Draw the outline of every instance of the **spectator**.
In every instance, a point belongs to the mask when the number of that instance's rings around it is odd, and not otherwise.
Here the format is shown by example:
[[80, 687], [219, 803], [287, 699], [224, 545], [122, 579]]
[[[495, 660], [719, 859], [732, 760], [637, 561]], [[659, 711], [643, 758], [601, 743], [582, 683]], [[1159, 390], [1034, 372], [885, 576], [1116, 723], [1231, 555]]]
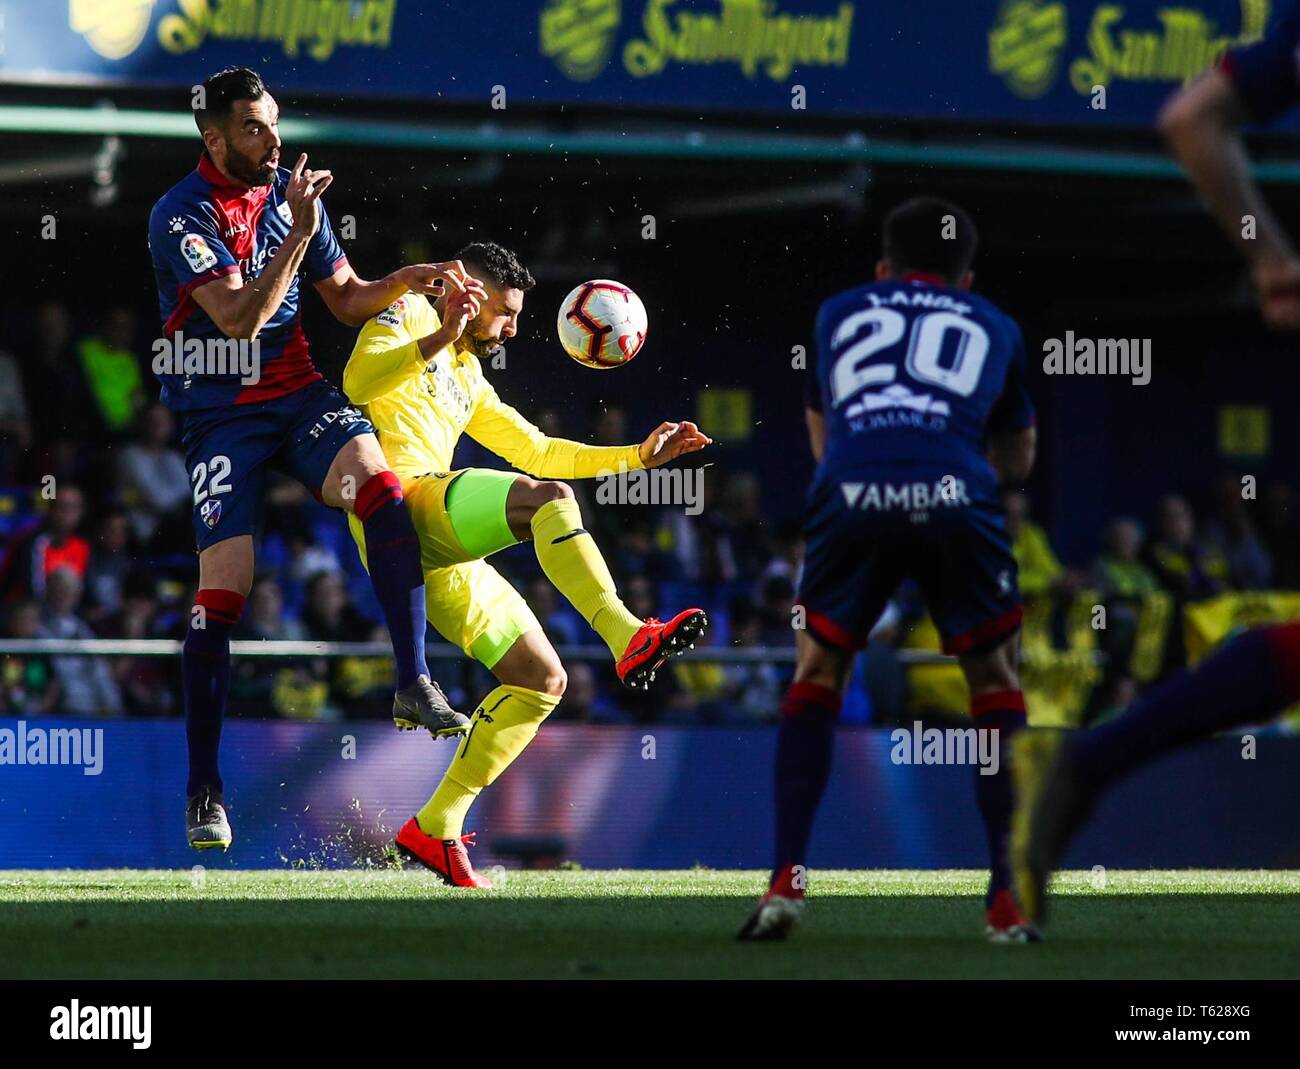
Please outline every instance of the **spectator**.
[[1175, 494], [1163, 499], [1158, 509], [1156, 536], [1148, 548], [1147, 561], [1162, 586], [1174, 595], [1180, 606], [1186, 601], [1207, 598], [1222, 592], [1227, 588], [1228, 563], [1220, 554], [1197, 544], [1194, 518], [1186, 500]]
[[1215, 488], [1215, 515], [1205, 526], [1204, 542], [1213, 554], [1226, 559], [1232, 584], [1238, 589], [1249, 590], [1269, 589], [1272, 579], [1273, 565], [1242, 494], [1242, 485], [1237, 479], [1229, 477], [1219, 481]]
[[9, 352], [0, 351], [0, 483], [14, 482], [20, 463], [20, 458], [32, 445], [32, 436], [27, 404], [24, 395], [22, 374], [16, 359]]
[[1012, 543], [1012, 553], [1017, 565], [1021, 595], [1026, 600], [1052, 596], [1072, 597], [1080, 587], [1079, 575], [1062, 566], [1051, 547], [1046, 531], [1041, 526], [1029, 519], [1027, 496], [1018, 490], [1007, 490], [1002, 497], [1008, 534]]
[[135, 316], [128, 308], [117, 307], [109, 310], [103, 319], [98, 333], [81, 339], [77, 347], [78, 357], [101, 424], [111, 435], [126, 431], [134, 421], [144, 399], [143, 386], [139, 362], [134, 353]]
[[[149, 657], [123, 657], [115, 659], [113, 671], [127, 715], [156, 716], [170, 715], [179, 709], [179, 695], [173, 683], [175, 664], [164, 659]], [[121, 587], [120, 609], [99, 621], [96, 631], [102, 637], [142, 640], [160, 637], [158, 585], [153, 572], [144, 568], [135, 568], [125, 578]]]
[[103, 618], [116, 613], [122, 608], [122, 590], [124, 581], [135, 565], [133, 553], [129, 552], [130, 526], [126, 513], [119, 511], [112, 511], [103, 515], [98, 526], [97, 534], [85, 576], [85, 587], [89, 606], [85, 614], [87, 620], [93, 624]]
[[771, 556], [761, 513], [761, 490], [758, 478], [751, 473], [741, 472], [731, 478], [723, 489], [720, 515], [718, 519], [718, 549], [720, 560], [720, 578], [725, 582], [753, 580], [761, 575]]
[[[60, 712], [76, 716], [120, 715], [123, 710], [121, 696], [107, 658], [81, 655], [59, 655], [52, 659], [58, 690], [57, 706]], [[70, 568], [58, 566], [47, 577], [39, 637], [62, 639], [88, 640], [95, 637], [93, 631], [77, 614], [83, 591], [82, 577]]]
[[615, 706], [603, 698], [598, 687], [595, 673], [590, 663], [579, 661], [566, 666], [568, 683], [563, 699], [556, 711], [556, 719], [585, 722], [617, 722], [625, 719]]
[[[782, 692], [782, 674], [775, 664], [767, 662], [729, 663], [721, 667], [725, 678], [725, 700], [728, 707], [727, 718], [759, 722], [776, 720]], [[737, 602], [731, 609], [731, 646], [738, 649], [750, 649], [767, 644], [763, 638], [763, 618], [749, 602]], [[792, 634], [788, 615], [785, 620], [786, 637]], [[774, 581], [789, 582], [777, 576]]]
[[245, 639], [286, 641], [303, 640], [308, 636], [301, 622], [285, 617], [283, 595], [277, 580], [265, 575], [254, 582], [238, 629], [239, 633], [237, 637]]
[[[329, 682], [322, 660], [294, 657], [265, 662], [261, 658], [235, 659], [227, 707], [241, 715], [263, 716], [270, 710], [279, 716], [297, 719], [328, 719], [338, 715], [338, 709], [329, 703]], [[277, 581], [268, 575], [255, 579], [236, 636], [244, 640], [300, 641], [307, 637], [303, 624], [285, 616], [283, 594]]]
[[150, 542], [164, 519], [170, 515], [188, 538], [191, 488], [183, 456], [171, 443], [175, 433], [175, 421], [171, 412], [161, 403], [154, 403], [144, 410], [140, 422], [140, 441], [131, 443], [122, 451], [118, 467], [118, 488], [121, 501], [130, 511], [130, 519], [137, 539], [142, 545]]
[[[32, 338], [21, 355], [28, 413], [35, 434], [49, 444], [57, 440], [81, 440], [95, 422], [93, 402], [72, 345], [73, 323], [66, 306], [56, 302], [44, 302], [35, 311]], [[52, 470], [48, 464], [43, 470]]]
[[[58, 689], [50, 659], [46, 655], [7, 654], [0, 658], [0, 713], [9, 716], [24, 716], [46, 714], [54, 711], [58, 695]], [[40, 605], [33, 599], [23, 599], [13, 603], [5, 616], [4, 634], [7, 639], [29, 640], [41, 637], [40, 626]]]
[[553, 643], [576, 645], [592, 640], [592, 634], [581, 617], [561, 600], [551, 582], [544, 576], [537, 576], [528, 582], [526, 600]]
[[793, 614], [795, 591], [791, 578], [781, 575], [773, 575], [764, 582], [761, 591], [761, 600], [758, 612], [759, 644], [781, 648], [794, 646]]
[[55, 483], [55, 493], [46, 518], [33, 529], [15, 539], [0, 561], [0, 590], [6, 598], [30, 596], [43, 600], [47, 578], [56, 569], [67, 568], [79, 578], [84, 577], [90, 560], [91, 550], [88, 541], [76, 533], [81, 524], [85, 512], [84, 498], [79, 486]]
[[358, 642], [367, 640], [373, 626], [349, 600], [346, 585], [336, 569], [317, 573], [306, 582], [306, 602], [302, 615], [304, 637], [325, 642]]
[[1106, 613], [1106, 626], [1098, 630], [1098, 646], [1105, 656], [1103, 677], [1090, 705], [1088, 719], [1094, 719], [1101, 709], [1114, 703], [1119, 695], [1134, 693], [1130, 665], [1138, 632], [1143, 602], [1161, 589], [1156, 577], [1140, 560], [1143, 533], [1139, 524], [1131, 518], [1117, 517], [1108, 523], [1104, 537], [1104, 550], [1092, 567], [1091, 581], [1102, 600]]
[[1140, 560], [1143, 531], [1137, 521], [1127, 517], [1116, 517], [1107, 525], [1104, 535], [1104, 550], [1093, 566], [1090, 579], [1093, 586], [1108, 604], [1134, 606], [1160, 588], [1155, 576]]

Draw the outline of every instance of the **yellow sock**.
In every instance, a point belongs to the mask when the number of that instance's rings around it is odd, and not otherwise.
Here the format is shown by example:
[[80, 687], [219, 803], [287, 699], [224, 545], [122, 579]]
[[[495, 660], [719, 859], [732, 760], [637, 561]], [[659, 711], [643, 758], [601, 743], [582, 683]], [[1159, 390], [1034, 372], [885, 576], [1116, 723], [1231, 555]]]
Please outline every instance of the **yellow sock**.
[[643, 622], [630, 613], [619, 598], [611, 574], [593, 538], [582, 527], [579, 504], [573, 498], [561, 498], [544, 504], [533, 516], [531, 524], [536, 554], [544, 572], [552, 583], [570, 602], [604, 641], [616, 659], [621, 658], [631, 640]]
[[541, 723], [559, 703], [559, 697], [521, 687], [501, 685], [488, 694], [473, 714], [469, 731], [463, 738], [441, 783], [429, 801], [416, 815], [421, 831], [438, 838], [455, 838], [461, 836], [465, 815], [483, 787], [490, 785], [523, 751], [535, 735]]
[[416, 814], [417, 824], [424, 833], [438, 839], [453, 839], [462, 836], [464, 820], [472, 804], [479, 794], [479, 789], [466, 787], [445, 776], [430, 799]]

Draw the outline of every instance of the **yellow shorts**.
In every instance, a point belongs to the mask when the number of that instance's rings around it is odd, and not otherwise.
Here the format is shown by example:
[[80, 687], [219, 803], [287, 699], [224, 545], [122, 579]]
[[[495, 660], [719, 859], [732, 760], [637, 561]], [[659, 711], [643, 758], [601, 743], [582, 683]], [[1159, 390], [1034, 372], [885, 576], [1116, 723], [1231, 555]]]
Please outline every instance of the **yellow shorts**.
[[[501, 574], [483, 559], [470, 557], [454, 531], [446, 507], [447, 490], [459, 472], [435, 473], [402, 479], [402, 489], [419, 541], [426, 588], [426, 608], [429, 621], [440, 634], [490, 670], [522, 634], [542, 626], [523, 598]], [[368, 566], [362, 524], [349, 512], [348, 524], [364, 565]]]

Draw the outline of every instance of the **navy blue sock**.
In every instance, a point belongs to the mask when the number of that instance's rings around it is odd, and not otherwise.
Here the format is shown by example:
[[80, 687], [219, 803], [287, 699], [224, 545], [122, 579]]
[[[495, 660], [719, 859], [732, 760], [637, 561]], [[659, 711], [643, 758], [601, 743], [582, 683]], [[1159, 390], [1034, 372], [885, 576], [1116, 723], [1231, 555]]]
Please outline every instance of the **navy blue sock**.
[[1099, 787], [1115, 780], [1146, 761], [1184, 745], [1231, 728], [1268, 721], [1300, 698], [1300, 623], [1249, 630], [1220, 649], [1193, 671], [1183, 671], [1142, 695], [1122, 716], [1078, 735], [1071, 745], [1072, 766], [1084, 779]]
[[782, 704], [777, 747], [775, 796], [776, 806], [776, 850], [773, 880], [777, 880], [788, 866], [806, 864], [807, 847], [815, 814], [829, 777], [833, 750], [833, 731], [839, 712], [841, 698], [838, 692], [816, 684], [793, 682]]
[[355, 512], [364, 529], [370, 579], [382, 610], [394, 650], [397, 690], [409, 686], [421, 675], [429, 675], [425, 654], [426, 608], [425, 591], [418, 539], [402, 495], [399, 478], [391, 472], [381, 472], [371, 477], [357, 494]]
[[189, 767], [186, 792], [188, 798], [205, 786], [220, 792], [223, 786], [218, 767], [218, 753], [230, 673], [230, 635], [242, 612], [245, 598], [236, 592], [219, 589], [200, 589], [196, 596], [195, 605], [182, 649], [182, 671]]
[[1014, 733], [1024, 727], [1026, 720], [1023, 693], [1017, 689], [984, 694], [972, 700], [972, 715], [976, 728], [981, 731], [997, 731], [998, 753], [997, 771], [990, 775], [983, 774], [980, 765], [975, 766], [975, 789], [977, 805], [984, 823], [990, 860], [990, 881], [986, 897], [986, 908], [998, 892], [1010, 886], [1010, 876], [1007, 843], [1013, 806], [1013, 794], [1008, 745]]

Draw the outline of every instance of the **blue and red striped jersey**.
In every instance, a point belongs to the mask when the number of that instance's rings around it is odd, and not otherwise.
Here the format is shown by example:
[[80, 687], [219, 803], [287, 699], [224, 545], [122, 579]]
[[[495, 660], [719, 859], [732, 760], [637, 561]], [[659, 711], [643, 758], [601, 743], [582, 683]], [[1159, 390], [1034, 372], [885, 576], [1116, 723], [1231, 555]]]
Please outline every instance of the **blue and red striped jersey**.
[[[280, 167], [272, 184], [249, 189], [231, 184], [204, 153], [195, 169], [154, 204], [149, 220], [149, 242], [165, 336], [173, 339], [179, 330], [187, 343], [226, 337], [194, 299], [193, 292], [204, 284], [238, 271], [246, 282], [256, 278], [277, 253], [293, 222], [285, 194], [291, 171]], [[299, 278], [295, 276], [281, 304], [259, 334], [260, 378], [253, 384], [242, 380], [238, 369], [225, 374], [160, 374], [162, 401], [174, 410], [184, 411], [268, 400], [289, 394], [322, 377], [313, 364], [301, 323]], [[348, 262], [322, 204], [319, 227], [310, 242], [302, 264], [308, 280], [315, 282], [328, 278]]]

